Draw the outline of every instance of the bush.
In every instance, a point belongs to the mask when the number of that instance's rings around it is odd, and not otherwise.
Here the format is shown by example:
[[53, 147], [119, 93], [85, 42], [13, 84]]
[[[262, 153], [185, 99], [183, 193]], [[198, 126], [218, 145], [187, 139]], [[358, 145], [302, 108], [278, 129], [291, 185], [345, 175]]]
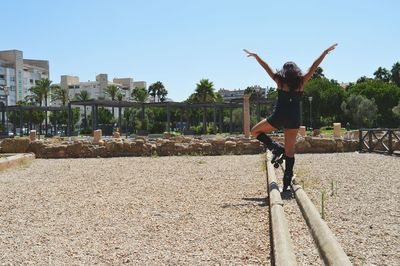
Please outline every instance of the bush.
[[85, 128], [87, 129], [82, 129], [80, 130], [80, 134], [85, 135], [91, 135], [93, 132], [94, 131], [90, 128]]

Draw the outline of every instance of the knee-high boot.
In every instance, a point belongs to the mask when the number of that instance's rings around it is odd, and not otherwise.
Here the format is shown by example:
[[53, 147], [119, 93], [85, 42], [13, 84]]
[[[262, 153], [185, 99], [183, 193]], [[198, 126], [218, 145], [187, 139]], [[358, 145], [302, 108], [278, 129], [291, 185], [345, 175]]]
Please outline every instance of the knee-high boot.
[[256, 138], [265, 145], [265, 147], [269, 149], [274, 155], [278, 155], [279, 156], [284, 153], [284, 148], [278, 143], [272, 140], [269, 136], [264, 133], [260, 133]]
[[283, 191], [287, 190], [289, 188], [293, 175], [293, 169], [295, 161], [294, 155], [293, 157], [286, 157], [285, 160], [285, 171], [283, 179]]

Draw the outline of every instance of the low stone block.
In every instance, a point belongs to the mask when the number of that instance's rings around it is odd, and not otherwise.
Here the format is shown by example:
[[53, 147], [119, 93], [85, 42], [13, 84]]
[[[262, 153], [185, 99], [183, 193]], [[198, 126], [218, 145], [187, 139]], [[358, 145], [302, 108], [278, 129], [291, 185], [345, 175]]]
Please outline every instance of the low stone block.
[[335, 123], [333, 124], [334, 128], [334, 135], [333, 133], [334, 138], [341, 138], [341, 123]]
[[303, 137], [306, 136], [306, 127], [304, 126], [300, 126], [298, 133], [299, 135]]
[[100, 129], [96, 130], [93, 133], [93, 138], [94, 136], [93, 142], [94, 144], [98, 144], [102, 137], [102, 130]]
[[2, 154], [3, 153], [23, 153], [27, 152], [28, 149], [30, 144], [30, 140], [31, 139], [23, 137], [25, 138], [7, 138], [3, 140], [0, 144]]
[[36, 130], [31, 130], [29, 136], [30, 141], [35, 141], [37, 137], [36, 132]]

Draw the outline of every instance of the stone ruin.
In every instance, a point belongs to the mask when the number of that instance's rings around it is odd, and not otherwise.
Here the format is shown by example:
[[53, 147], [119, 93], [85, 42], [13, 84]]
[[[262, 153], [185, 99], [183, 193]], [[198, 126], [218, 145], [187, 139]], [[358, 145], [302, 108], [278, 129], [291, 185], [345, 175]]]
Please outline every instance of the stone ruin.
[[[165, 138], [156, 138], [156, 139], [140, 137], [124, 139], [125, 138], [111, 138], [103, 139], [101, 136], [101, 131], [94, 131], [94, 137], [89, 140], [74, 140], [68, 141], [58, 138], [31, 141], [31, 138], [24, 138], [4, 139], [0, 144], [0, 153], [22, 153], [31, 152], [35, 154], [37, 158], [86, 158], [107, 157], [130, 156], [150, 156], [195, 155], [224, 155], [259, 154], [264, 152], [264, 147], [258, 140], [244, 137], [216, 137], [205, 139], [198, 137], [172, 136], [170, 135]], [[299, 135], [296, 145], [296, 153], [322, 153], [345, 152], [353, 152], [358, 150], [358, 140], [348, 140], [340, 138], [327, 138], [303, 136]], [[283, 144], [284, 138], [279, 136], [273, 138], [277, 141]]]

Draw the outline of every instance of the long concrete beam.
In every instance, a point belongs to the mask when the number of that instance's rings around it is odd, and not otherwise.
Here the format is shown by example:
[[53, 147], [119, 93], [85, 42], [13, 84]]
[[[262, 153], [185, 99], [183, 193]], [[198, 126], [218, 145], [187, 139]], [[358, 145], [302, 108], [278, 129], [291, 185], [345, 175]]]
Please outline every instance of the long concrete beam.
[[35, 159], [35, 155], [32, 153], [25, 153], [23, 154], [0, 154], [2, 156], [0, 159], [0, 170], [4, 170], [13, 167], [22, 163], [26, 163], [30, 162]]
[[292, 184], [292, 188], [294, 192], [296, 199], [304, 218], [311, 232], [321, 256], [326, 265], [336, 265], [341, 266], [352, 265], [349, 259], [337, 240], [327, 225], [322, 219], [318, 211], [312, 202], [302, 188], [302, 187], [296, 184]]
[[274, 169], [270, 162], [271, 154], [269, 153], [267, 157], [267, 162], [266, 164], [269, 201], [271, 222], [272, 230], [272, 245], [275, 263], [275, 265], [280, 266], [286, 266], [297, 265], [292, 243], [289, 232], [288, 225], [285, 215], [284, 216], [283, 204], [278, 185]]

